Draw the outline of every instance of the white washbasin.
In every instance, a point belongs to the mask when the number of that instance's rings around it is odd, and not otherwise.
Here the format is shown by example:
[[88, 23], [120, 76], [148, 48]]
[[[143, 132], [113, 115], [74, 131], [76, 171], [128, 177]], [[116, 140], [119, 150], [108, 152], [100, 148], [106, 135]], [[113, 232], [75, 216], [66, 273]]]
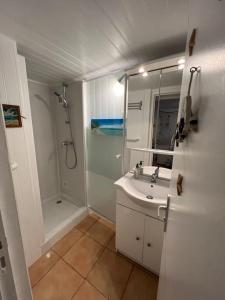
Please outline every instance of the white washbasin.
[[[137, 200], [144, 203], [142, 204], [147, 204], [147, 203], [154, 206], [165, 205], [167, 204], [167, 196], [169, 192], [169, 181], [159, 179], [158, 178], [157, 183], [150, 183], [150, 181], [146, 181], [137, 179], [135, 179], [133, 174], [129, 173], [127, 173], [127, 174], [118, 180], [114, 183], [117, 187], [123, 190], [128, 196], [137, 201]], [[148, 199], [151, 198], [153, 199]]]

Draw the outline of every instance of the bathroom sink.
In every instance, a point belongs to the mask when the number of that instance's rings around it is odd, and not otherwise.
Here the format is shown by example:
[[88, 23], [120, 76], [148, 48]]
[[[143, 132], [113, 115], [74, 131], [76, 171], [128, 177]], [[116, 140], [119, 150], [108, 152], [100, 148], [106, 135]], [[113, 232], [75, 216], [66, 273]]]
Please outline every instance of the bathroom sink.
[[143, 203], [144, 204], [148, 204], [153, 206], [166, 205], [167, 201], [167, 197], [169, 188], [169, 181], [164, 180], [160, 179], [157, 180], [157, 183], [152, 183], [149, 181], [142, 180], [138, 179], [135, 179], [133, 174], [129, 173], [127, 173], [127, 174], [118, 180], [114, 183], [117, 187], [121, 189], [131, 198], [139, 202], [139, 204]]

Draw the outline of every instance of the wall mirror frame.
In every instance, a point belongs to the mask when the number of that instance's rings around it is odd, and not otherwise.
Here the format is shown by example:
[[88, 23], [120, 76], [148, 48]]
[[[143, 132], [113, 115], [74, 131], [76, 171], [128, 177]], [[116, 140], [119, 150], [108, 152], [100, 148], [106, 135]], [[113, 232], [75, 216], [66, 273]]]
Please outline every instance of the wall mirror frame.
[[[124, 149], [139, 152], [139, 151], [148, 153], [148, 164], [153, 166], [156, 155], [163, 155], [171, 158], [175, 155], [174, 146], [167, 147], [160, 145], [159, 140], [155, 133], [158, 130], [155, 130], [159, 122], [159, 113], [160, 105], [165, 107], [169, 103], [168, 100], [172, 100], [169, 105], [173, 104], [176, 114], [173, 121], [173, 130], [172, 134], [174, 135], [176, 127], [180, 100], [180, 94], [182, 75], [182, 70], [185, 62], [183, 53], [176, 55], [167, 57], [144, 64], [137, 67], [126, 72], [125, 96], [124, 125], [125, 123], [124, 138]], [[141, 83], [140, 76], [146, 75], [144, 73], [148, 74], [145, 77], [151, 80], [152, 73], [153, 74], [158, 77], [158, 86], [151, 86], [151, 96], [148, 95], [148, 90], [145, 88], [145, 94], [148, 98], [149, 105], [148, 126], [146, 130], [147, 140], [144, 144], [139, 143], [137, 146], [139, 138], [137, 135], [138, 134], [131, 136], [128, 129], [133, 128], [141, 122], [140, 119], [133, 123], [133, 127], [130, 124], [130, 119], [136, 108], [138, 110], [141, 106], [145, 109], [144, 105], [145, 105], [144, 101], [137, 101], [132, 103], [132, 99], [131, 94], [135, 92], [132, 83], [135, 78], [139, 78]], [[179, 74], [179, 79], [175, 80], [168, 80], [167, 76], [171, 76], [172, 72]], [[156, 106], [158, 106], [158, 112], [157, 119], [155, 115], [156, 113]], [[140, 97], [132, 97], [140, 100]], [[145, 87], [141, 87], [142, 89], [143, 92]], [[160, 104], [156, 105], [156, 102]]]

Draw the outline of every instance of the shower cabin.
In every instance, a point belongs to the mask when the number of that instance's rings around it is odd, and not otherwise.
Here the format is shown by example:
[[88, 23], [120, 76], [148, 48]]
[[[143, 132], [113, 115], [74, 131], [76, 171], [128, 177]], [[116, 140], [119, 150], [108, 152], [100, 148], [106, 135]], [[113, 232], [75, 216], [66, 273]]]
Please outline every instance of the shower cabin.
[[28, 80], [28, 84], [35, 144], [37, 166], [39, 182], [44, 229], [44, 241], [42, 250], [48, 249], [52, 244], [76, 224], [87, 214], [85, 184], [85, 168], [84, 145], [83, 122], [82, 93], [82, 83], [75, 82], [70, 85], [62, 84], [53, 87], [36, 81]]

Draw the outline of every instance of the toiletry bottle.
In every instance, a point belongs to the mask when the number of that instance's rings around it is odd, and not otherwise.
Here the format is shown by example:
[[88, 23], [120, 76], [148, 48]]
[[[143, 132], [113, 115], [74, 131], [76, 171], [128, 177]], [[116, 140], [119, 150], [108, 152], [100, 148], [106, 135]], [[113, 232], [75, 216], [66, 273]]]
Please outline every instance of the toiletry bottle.
[[143, 175], [144, 166], [143, 165], [144, 161], [140, 161], [139, 166], [139, 171], [140, 175]]
[[134, 176], [137, 180], [140, 174], [140, 168], [138, 163], [137, 162], [136, 167], [134, 171]]

